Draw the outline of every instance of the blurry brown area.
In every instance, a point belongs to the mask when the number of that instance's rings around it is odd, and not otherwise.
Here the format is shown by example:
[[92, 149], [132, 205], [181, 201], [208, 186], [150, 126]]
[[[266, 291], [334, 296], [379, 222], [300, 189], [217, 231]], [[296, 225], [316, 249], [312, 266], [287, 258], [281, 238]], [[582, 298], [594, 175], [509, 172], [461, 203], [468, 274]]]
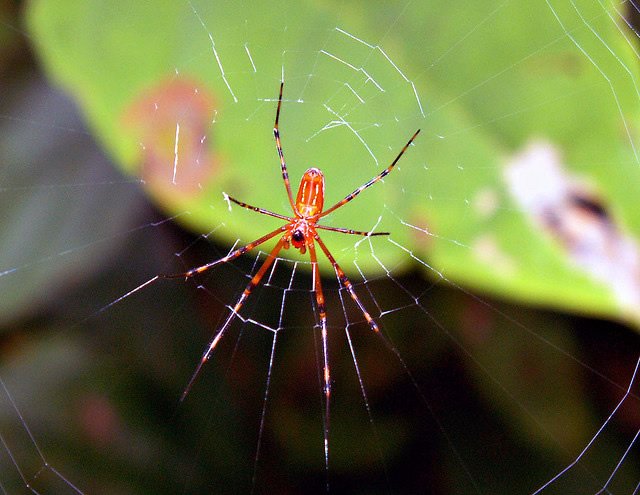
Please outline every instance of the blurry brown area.
[[[151, 194], [160, 202], [167, 204], [174, 202], [176, 196], [193, 196], [202, 193], [211, 180], [215, 180], [219, 165], [219, 159], [214, 155], [212, 139], [203, 140], [201, 136], [207, 136], [216, 108], [213, 95], [207, 93], [206, 86], [176, 75], [162, 82], [156, 87], [145, 89], [129, 106], [123, 116], [123, 123], [133, 134], [141, 145], [141, 169], [138, 174]], [[173, 168], [166, 165], [173, 163]]]

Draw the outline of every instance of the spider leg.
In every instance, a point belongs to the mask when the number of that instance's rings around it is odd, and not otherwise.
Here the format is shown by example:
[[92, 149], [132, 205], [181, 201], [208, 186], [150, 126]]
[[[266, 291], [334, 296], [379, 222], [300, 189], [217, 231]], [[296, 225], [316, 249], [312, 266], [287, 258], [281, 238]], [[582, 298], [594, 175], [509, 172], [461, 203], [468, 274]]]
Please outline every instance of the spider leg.
[[252, 278], [231, 311], [229, 315], [214, 337], [206, 348], [198, 364], [181, 397], [181, 401], [185, 399], [191, 389], [203, 366], [210, 357], [213, 351], [230, 325], [233, 321], [253, 290], [258, 284], [275, 259], [279, 252], [285, 244], [285, 240], [283, 236], [278, 242], [269, 254], [258, 271]]
[[290, 182], [282, 148], [279, 131], [279, 118], [281, 109], [283, 90], [284, 83], [282, 80], [280, 87], [277, 109], [273, 132], [275, 138], [277, 151], [281, 162], [282, 177], [284, 182], [290, 204], [294, 213], [297, 212], [294, 202]]
[[375, 232], [357, 231], [352, 229], [332, 227], [315, 224], [313, 228], [343, 233], [364, 236], [373, 236], [390, 235], [390, 232]]
[[340, 201], [335, 204], [331, 207], [317, 215], [316, 219], [323, 217], [350, 201], [364, 190], [380, 180], [388, 174], [394, 167], [404, 153], [420, 132], [419, 128], [410, 139], [390, 165], [385, 169], [366, 183], [359, 187]]
[[[160, 274], [155, 276], [126, 293], [102, 308], [97, 313], [103, 312], [144, 288], [160, 279], [189, 278], [195, 275], [203, 272], [217, 265], [234, 259], [263, 243], [285, 230], [287, 226], [285, 225], [266, 235], [230, 253], [226, 256], [217, 260], [181, 273], [173, 274]], [[286, 216], [285, 219], [289, 220]]]
[[313, 272], [313, 279], [316, 298], [316, 302], [320, 320], [321, 330], [323, 361], [324, 398], [325, 402], [324, 419], [324, 443], [325, 467], [328, 471], [328, 445], [330, 410], [330, 399], [331, 381], [328, 356], [327, 333], [327, 322], [325, 302], [321, 282], [321, 278], [317, 258], [315, 247], [312, 240], [308, 245]]
[[254, 211], [263, 214], [278, 218], [289, 221], [293, 221], [294, 220], [290, 217], [273, 212], [259, 207], [253, 206], [238, 200], [226, 194], [226, 198], [240, 206]]
[[366, 309], [353, 288], [352, 284], [335, 259], [317, 233], [315, 233], [314, 239], [316, 240], [324, 253], [333, 266], [340, 283], [347, 291], [362, 313], [370, 327], [373, 331], [381, 335], [380, 332], [379, 327]]
[[132, 295], [158, 280], [161, 276], [157, 275], [124, 294], [105, 306], [104, 306], [91, 316], [94, 316], [105, 311]]
[[221, 258], [198, 267], [194, 268], [182, 273], [172, 274], [161, 274], [156, 276], [156, 278], [168, 279], [179, 278], [189, 278], [201, 273], [219, 264], [230, 261], [249, 251], [267, 241], [281, 232], [286, 230], [287, 226], [283, 225], [277, 229], [254, 241], [244, 246], [233, 251], [227, 255]]

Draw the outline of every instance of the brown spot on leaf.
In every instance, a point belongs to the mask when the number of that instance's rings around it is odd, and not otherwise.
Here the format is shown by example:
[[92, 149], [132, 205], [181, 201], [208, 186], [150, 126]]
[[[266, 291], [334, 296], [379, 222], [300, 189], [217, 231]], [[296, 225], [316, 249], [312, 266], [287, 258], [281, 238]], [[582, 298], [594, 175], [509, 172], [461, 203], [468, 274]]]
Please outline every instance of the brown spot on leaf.
[[550, 52], [539, 56], [529, 58], [522, 66], [522, 70], [527, 76], [527, 78], [535, 77], [547, 79], [551, 77], [575, 78], [580, 77], [588, 66], [584, 64], [583, 58], [579, 56], [581, 54], [562, 52]]
[[213, 96], [204, 85], [182, 78], [173, 78], [146, 89], [136, 97], [123, 113], [123, 123], [134, 135], [139, 142], [142, 150], [139, 174], [152, 194], [162, 200], [175, 201], [177, 194], [180, 198], [197, 196], [218, 173], [219, 161], [214, 152], [212, 144], [212, 125], [215, 119], [216, 107]]
[[431, 223], [424, 212], [420, 211], [414, 211], [410, 217], [410, 221], [405, 225], [410, 228], [412, 244], [421, 250], [427, 250], [431, 248], [433, 244], [435, 235], [431, 229]]

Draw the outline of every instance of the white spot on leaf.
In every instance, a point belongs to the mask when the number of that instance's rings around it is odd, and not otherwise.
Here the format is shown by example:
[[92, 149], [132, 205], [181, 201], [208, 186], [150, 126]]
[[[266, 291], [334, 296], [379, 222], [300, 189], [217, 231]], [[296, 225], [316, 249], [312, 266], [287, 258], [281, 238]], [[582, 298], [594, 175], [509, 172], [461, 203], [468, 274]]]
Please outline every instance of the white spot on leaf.
[[514, 199], [533, 223], [558, 242], [574, 265], [610, 288], [619, 305], [637, 317], [639, 313], [638, 306], [640, 302], [640, 256], [637, 242], [621, 230], [593, 189], [586, 186], [585, 182], [564, 169], [558, 150], [551, 143], [539, 141], [530, 143], [524, 150], [510, 159], [504, 173], [508, 188]]

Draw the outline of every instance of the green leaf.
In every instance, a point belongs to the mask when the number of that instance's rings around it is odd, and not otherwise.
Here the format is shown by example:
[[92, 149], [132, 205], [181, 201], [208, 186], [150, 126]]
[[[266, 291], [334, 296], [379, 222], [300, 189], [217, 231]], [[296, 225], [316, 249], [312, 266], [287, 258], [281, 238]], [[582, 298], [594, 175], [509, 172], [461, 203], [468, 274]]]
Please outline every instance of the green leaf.
[[[633, 201], [640, 191], [640, 165], [632, 145], [638, 104], [637, 59], [614, 10], [597, 2], [524, 2], [477, 1], [443, 5], [434, 1], [412, 4], [408, 11], [394, 10], [387, 4], [355, 3], [329, 7], [314, 2], [254, 5], [241, 11], [234, 2], [75, 2], [32, 1], [28, 21], [47, 72], [75, 96], [94, 131], [125, 172], [142, 177], [159, 206], [197, 232], [211, 233], [230, 243], [250, 241], [277, 227], [279, 221], [225, 204], [222, 193], [286, 215], [289, 210], [271, 132], [280, 78], [284, 73], [285, 91], [280, 128], [294, 190], [305, 168], [316, 165], [326, 174], [326, 204], [334, 203], [387, 166], [418, 127], [422, 133], [391, 175], [327, 218], [327, 225], [392, 232], [389, 239], [374, 237], [354, 246], [354, 237], [326, 232], [327, 244], [348, 271], [354, 271], [353, 261], [366, 273], [407, 267], [412, 257], [431, 275], [503, 296], [582, 312], [638, 320], [639, 281], [626, 277], [639, 255], [634, 237], [640, 226], [640, 217]], [[531, 171], [551, 164], [558, 173], [547, 189], [557, 186], [556, 196], [534, 195], [535, 187], [521, 189]], [[539, 188], [553, 178], [533, 175]], [[526, 173], [514, 166], [531, 161]]]

